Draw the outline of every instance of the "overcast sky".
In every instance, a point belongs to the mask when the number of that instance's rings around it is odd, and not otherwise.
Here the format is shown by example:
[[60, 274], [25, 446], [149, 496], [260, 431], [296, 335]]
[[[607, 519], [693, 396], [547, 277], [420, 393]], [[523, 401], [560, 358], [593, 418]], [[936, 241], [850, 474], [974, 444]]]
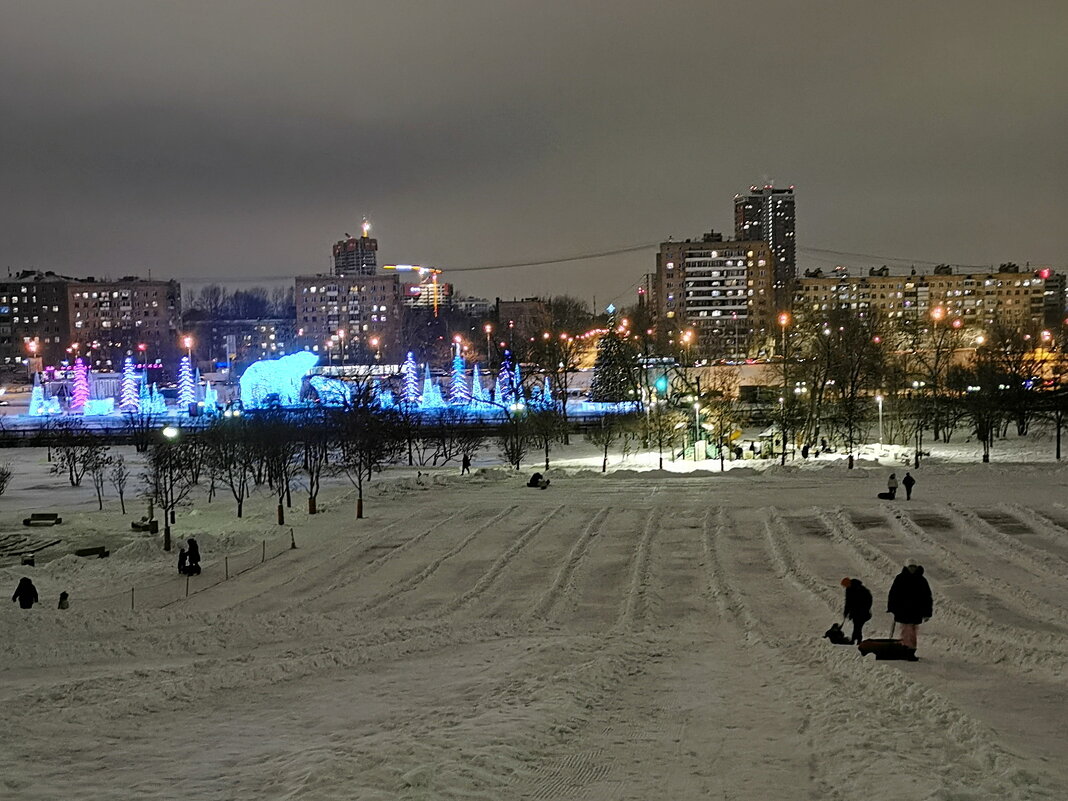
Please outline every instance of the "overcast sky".
[[[380, 243], [381, 260], [460, 268], [593, 252], [732, 228], [732, 195], [754, 183], [796, 184], [798, 246], [971, 264], [1011, 261], [1068, 265], [1068, 2], [964, 0], [912, 2], [545, 0], [318, 2], [0, 0], [0, 263], [15, 269], [33, 266], [82, 275], [148, 274], [184, 279], [277, 277], [327, 269], [331, 243], [369, 216]], [[489, 297], [569, 292], [603, 303], [628, 301], [641, 274], [655, 269], [652, 251], [561, 265], [451, 275], [461, 292]], [[801, 267], [829, 265], [802, 250]]]

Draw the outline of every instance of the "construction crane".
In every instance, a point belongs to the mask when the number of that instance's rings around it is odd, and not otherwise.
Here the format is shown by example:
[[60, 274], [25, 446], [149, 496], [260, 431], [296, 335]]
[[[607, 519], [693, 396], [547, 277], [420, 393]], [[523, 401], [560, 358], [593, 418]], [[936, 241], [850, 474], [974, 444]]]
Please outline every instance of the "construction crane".
[[383, 265], [382, 269], [416, 273], [419, 275], [421, 288], [428, 285], [427, 280], [429, 276], [429, 285], [432, 296], [433, 317], [438, 317], [439, 310], [440, 290], [438, 280], [438, 276], [442, 274], [442, 270], [437, 268], [414, 265], [401, 265]]

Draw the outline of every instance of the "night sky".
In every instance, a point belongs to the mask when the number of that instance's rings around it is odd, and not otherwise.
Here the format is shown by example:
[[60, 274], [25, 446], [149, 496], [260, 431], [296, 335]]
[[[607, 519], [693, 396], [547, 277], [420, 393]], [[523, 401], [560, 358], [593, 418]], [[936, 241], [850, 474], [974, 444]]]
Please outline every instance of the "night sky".
[[[331, 243], [370, 217], [384, 261], [470, 267], [589, 253], [732, 228], [732, 195], [754, 183], [796, 184], [800, 267], [872, 262], [805, 251], [814, 248], [969, 264], [1011, 261], [1065, 265], [1068, 222], [1068, 2], [797, 2], [584, 2], [459, 2], [145, 2], [0, 1], [0, 258], [13, 269], [36, 267], [80, 275], [177, 277], [183, 281], [272, 278], [327, 269]], [[603, 303], [629, 301], [639, 277], [655, 267], [651, 251], [560, 265], [451, 275], [461, 292], [489, 297], [568, 292]]]

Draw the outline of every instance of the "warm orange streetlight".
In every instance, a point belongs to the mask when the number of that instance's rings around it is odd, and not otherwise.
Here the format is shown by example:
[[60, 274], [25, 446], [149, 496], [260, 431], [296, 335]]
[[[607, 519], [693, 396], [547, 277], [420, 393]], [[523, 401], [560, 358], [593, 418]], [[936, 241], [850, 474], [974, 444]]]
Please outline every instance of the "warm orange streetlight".
[[930, 315], [935, 322], [941, 321], [945, 315], [945, 309], [940, 306], [937, 306], [931, 309]]

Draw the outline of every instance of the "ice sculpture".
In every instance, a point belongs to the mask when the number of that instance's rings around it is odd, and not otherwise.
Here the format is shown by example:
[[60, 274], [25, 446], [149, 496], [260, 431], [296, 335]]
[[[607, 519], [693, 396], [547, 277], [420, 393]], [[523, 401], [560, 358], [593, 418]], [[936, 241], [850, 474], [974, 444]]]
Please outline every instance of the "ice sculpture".
[[295, 406], [299, 404], [303, 377], [318, 364], [319, 356], [306, 351], [302, 351], [274, 360], [261, 360], [250, 365], [240, 377], [240, 397], [245, 408], [257, 408], [276, 402], [282, 406]]

